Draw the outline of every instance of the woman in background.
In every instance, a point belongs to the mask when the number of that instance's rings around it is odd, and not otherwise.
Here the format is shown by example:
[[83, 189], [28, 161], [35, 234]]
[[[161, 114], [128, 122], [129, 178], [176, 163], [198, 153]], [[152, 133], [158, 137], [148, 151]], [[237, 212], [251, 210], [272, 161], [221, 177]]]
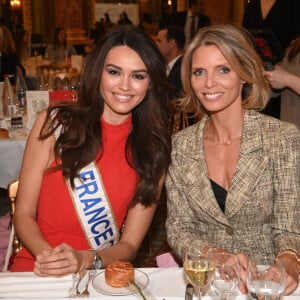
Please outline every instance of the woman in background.
[[70, 60], [72, 55], [76, 55], [77, 53], [74, 47], [71, 45], [67, 43], [67, 35], [65, 29], [62, 27], [57, 27], [55, 30], [53, 44], [51, 44], [46, 47], [45, 54], [45, 58], [50, 61], [50, 63], [56, 64], [60, 64], [65, 65], [66, 63], [67, 65]]

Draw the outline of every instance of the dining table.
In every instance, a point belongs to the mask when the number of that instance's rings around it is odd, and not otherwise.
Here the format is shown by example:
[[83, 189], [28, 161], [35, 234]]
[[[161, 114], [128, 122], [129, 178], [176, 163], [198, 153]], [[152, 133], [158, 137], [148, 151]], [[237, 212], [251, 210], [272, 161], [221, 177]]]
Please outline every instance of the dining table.
[[9, 138], [5, 139], [0, 139], [0, 187], [7, 188], [8, 184], [15, 179], [19, 177], [19, 174], [21, 166], [24, 151], [29, 130], [25, 126], [22, 128], [9, 128]]
[[[104, 270], [98, 270], [89, 282], [87, 275], [86, 280], [81, 288], [81, 293], [84, 289], [87, 282], [88, 286], [89, 295], [84, 297], [91, 299], [124, 300], [174, 300], [185, 299], [186, 282], [183, 268], [179, 267], [160, 268], [135, 268], [135, 281], [140, 286], [145, 299], [134, 289], [124, 289], [112, 288], [106, 285], [105, 280]], [[76, 293], [76, 289], [79, 278], [79, 274], [60, 277], [40, 277], [30, 272], [19, 273], [7, 272], [2, 272], [0, 275], [0, 299], [61, 299], [80, 298]], [[238, 290], [230, 296], [230, 300], [248, 300], [247, 296], [241, 294]], [[300, 287], [291, 295], [282, 297], [285, 300], [293, 300], [300, 299]], [[210, 290], [203, 296], [203, 300], [215, 300], [220, 299]], [[194, 295], [193, 299], [197, 299]]]

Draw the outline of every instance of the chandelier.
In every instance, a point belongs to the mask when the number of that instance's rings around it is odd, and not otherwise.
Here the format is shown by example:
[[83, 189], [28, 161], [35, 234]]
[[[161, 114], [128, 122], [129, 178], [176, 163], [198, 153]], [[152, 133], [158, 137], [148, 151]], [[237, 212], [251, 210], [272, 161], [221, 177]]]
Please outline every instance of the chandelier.
[[20, 8], [21, 6], [21, 0], [10, 0], [10, 6], [13, 8]]

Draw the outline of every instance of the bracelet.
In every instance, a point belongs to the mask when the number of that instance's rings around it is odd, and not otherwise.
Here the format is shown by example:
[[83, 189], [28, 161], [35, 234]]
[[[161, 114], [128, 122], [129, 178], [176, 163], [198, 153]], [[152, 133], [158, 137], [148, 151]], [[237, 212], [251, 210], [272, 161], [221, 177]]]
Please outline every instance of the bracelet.
[[284, 250], [278, 253], [277, 258], [278, 258], [283, 255], [286, 254], [288, 254], [294, 257], [297, 261], [300, 266], [300, 258], [299, 254], [295, 251], [291, 249], [287, 249], [285, 250]]

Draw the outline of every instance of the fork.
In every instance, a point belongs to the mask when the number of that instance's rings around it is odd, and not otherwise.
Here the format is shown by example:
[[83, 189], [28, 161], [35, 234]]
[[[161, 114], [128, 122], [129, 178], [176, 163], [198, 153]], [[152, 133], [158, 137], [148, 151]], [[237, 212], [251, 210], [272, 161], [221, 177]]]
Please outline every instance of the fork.
[[88, 276], [87, 283], [86, 281], [85, 289], [81, 292], [80, 296], [89, 296], [89, 292], [88, 289], [90, 281], [92, 280], [97, 271], [95, 270], [90, 270]]

